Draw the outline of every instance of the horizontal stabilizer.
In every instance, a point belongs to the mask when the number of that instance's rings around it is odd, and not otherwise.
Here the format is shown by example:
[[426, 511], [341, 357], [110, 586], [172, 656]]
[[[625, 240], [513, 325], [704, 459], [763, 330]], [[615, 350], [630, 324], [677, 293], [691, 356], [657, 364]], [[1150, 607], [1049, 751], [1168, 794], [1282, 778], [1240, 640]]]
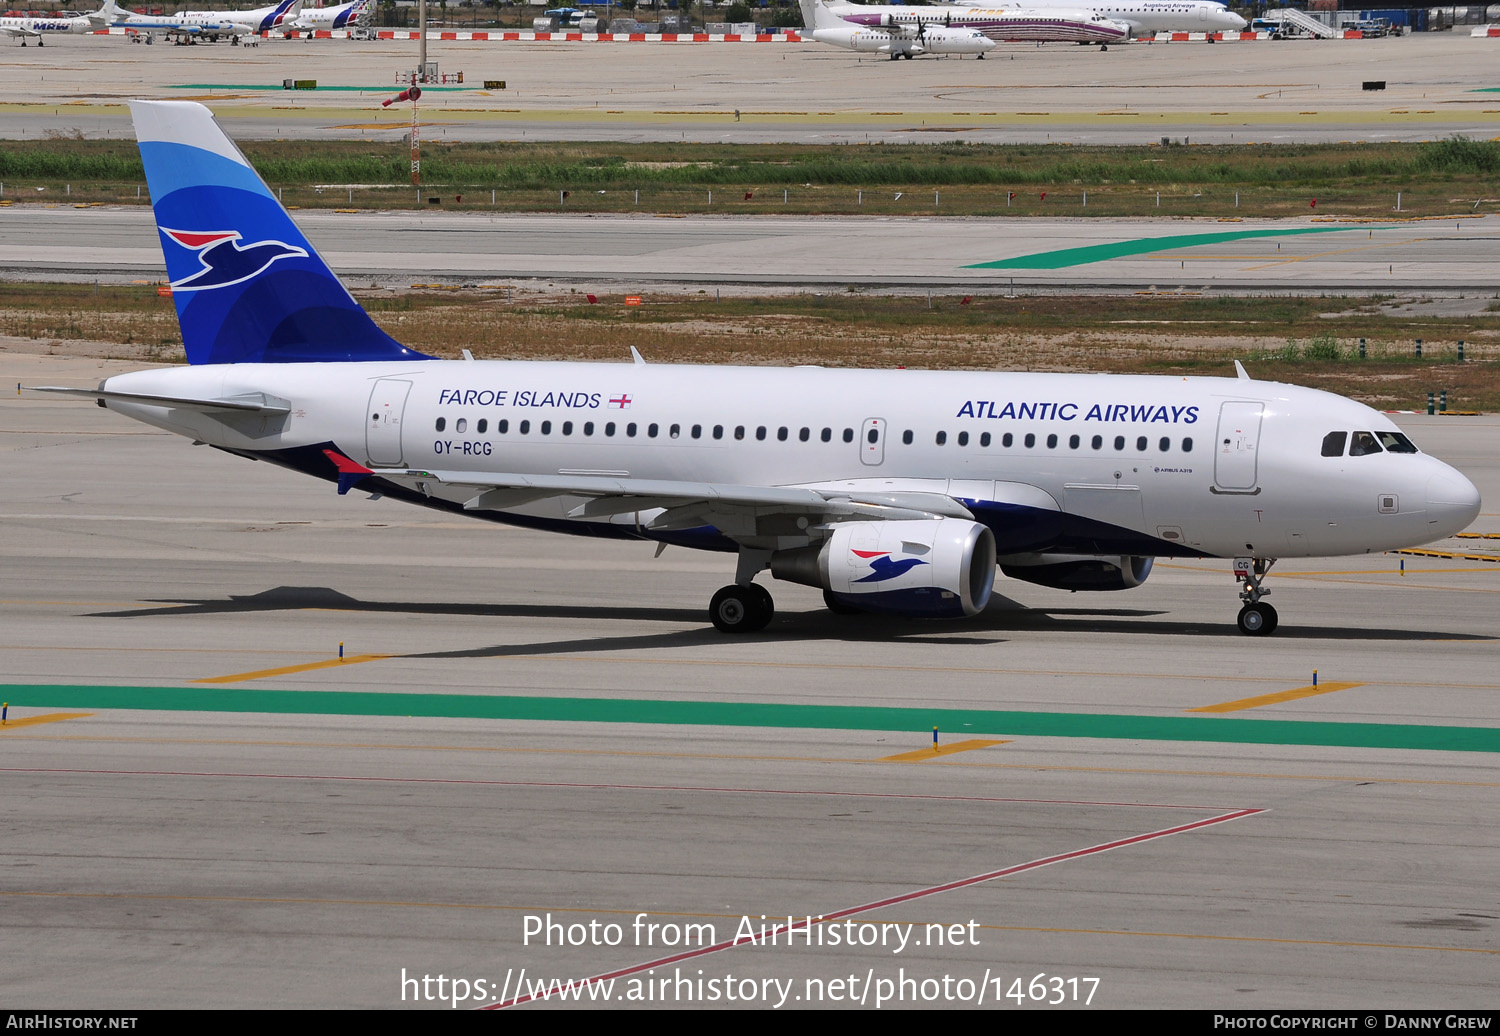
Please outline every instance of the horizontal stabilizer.
[[172, 407], [204, 411], [259, 413], [273, 416], [286, 415], [291, 409], [289, 401], [262, 393], [252, 393], [211, 399], [156, 395], [107, 390], [49, 386], [24, 386], [25, 391], [45, 392], [78, 396], [98, 400], [102, 406], [107, 400], [153, 406]]

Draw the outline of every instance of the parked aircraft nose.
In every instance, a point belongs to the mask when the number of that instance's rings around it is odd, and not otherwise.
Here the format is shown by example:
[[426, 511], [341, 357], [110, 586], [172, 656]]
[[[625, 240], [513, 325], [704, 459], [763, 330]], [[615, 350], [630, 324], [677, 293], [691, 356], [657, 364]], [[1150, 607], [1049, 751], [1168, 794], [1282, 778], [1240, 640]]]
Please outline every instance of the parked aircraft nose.
[[1434, 475], [1428, 480], [1426, 488], [1427, 511], [1432, 531], [1439, 536], [1447, 536], [1463, 530], [1478, 516], [1481, 502], [1479, 492], [1470, 480], [1455, 470], [1444, 466], [1446, 470]]
[[1248, 23], [1245, 18], [1235, 13], [1226, 11], [1226, 15], [1231, 23], [1231, 31], [1239, 31], [1248, 28]]

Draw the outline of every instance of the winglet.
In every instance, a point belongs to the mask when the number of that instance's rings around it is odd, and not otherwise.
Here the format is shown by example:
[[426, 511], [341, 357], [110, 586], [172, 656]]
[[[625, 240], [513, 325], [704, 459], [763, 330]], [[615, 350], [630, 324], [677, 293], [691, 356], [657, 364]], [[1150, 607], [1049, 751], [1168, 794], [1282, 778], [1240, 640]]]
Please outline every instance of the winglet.
[[1237, 374], [1237, 378], [1240, 380], [1252, 380], [1240, 361], [1236, 359], [1234, 360], [1234, 364]]
[[373, 474], [372, 470], [331, 449], [326, 449], [322, 452], [335, 466], [338, 472], [338, 495], [345, 495], [357, 484]]
[[646, 362], [641, 354], [635, 346], [631, 346], [630, 349], [634, 365], [645, 365]]

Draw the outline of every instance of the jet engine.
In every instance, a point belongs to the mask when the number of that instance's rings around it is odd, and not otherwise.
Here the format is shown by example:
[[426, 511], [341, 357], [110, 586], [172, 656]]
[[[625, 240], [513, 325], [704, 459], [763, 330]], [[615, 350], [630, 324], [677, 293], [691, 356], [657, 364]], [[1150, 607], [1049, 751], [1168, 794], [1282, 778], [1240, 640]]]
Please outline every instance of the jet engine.
[[1154, 559], [1150, 557], [1133, 556], [1047, 555], [1032, 554], [1010, 556], [1001, 560], [1000, 569], [1007, 577], [1054, 588], [1075, 591], [1110, 591], [1134, 588], [1145, 582], [1151, 571]]
[[953, 517], [927, 520], [839, 523], [823, 544], [777, 553], [770, 562], [774, 577], [822, 588], [830, 602], [855, 610], [923, 617], [952, 618], [975, 615], [986, 607], [994, 584], [996, 551], [992, 532], [981, 524]]

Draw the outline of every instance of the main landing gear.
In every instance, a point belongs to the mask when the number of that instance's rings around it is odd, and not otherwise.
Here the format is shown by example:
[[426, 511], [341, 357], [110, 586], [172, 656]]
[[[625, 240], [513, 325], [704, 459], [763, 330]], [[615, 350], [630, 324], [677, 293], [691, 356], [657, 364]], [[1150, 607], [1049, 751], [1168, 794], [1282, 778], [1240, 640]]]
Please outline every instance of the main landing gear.
[[1244, 604], [1238, 615], [1237, 624], [1242, 633], [1252, 636], [1264, 636], [1273, 633], [1279, 624], [1276, 608], [1260, 600], [1271, 592], [1262, 586], [1263, 579], [1275, 563], [1277, 559], [1251, 558], [1236, 558], [1235, 563], [1235, 578], [1245, 584], [1239, 595]]
[[766, 627], [774, 616], [774, 602], [768, 590], [753, 582], [754, 578], [769, 562], [772, 551], [752, 548], [741, 548], [738, 559], [735, 583], [721, 588], [712, 597], [709, 610], [710, 619], [715, 627], [722, 632], [732, 634], [758, 632]]
[[765, 628], [774, 616], [774, 604], [770, 593], [762, 586], [752, 583], [744, 586], [737, 584], [725, 586], [715, 593], [710, 604], [710, 618], [717, 629], [725, 633], [742, 633], [757, 632]]

